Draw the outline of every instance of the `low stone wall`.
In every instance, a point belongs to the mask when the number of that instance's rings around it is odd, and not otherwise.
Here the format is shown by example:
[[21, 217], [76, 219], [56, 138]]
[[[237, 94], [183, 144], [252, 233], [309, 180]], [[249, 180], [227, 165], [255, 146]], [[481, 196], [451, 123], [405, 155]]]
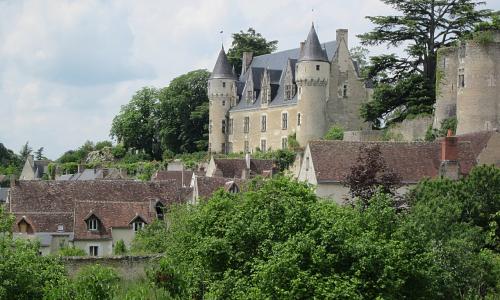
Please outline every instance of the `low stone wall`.
[[153, 256], [120, 256], [98, 257], [65, 257], [61, 258], [66, 270], [70, 277], [74, 277], [83, 266], [98, 264], [107, 267], [113, 267], [123, 280], [136, 280], [145, 277], [145, 267], [151, 263], [153, 263], [161, 257], [161, 255], [155, 255]]
[[360, 131], [348, 131], [344, 132], [344, 136], [343, 140], [346, 141], [364, 142], [369, 141], [381, 141], [383, 138], [383, 131], [379, 130], [364, 130]]

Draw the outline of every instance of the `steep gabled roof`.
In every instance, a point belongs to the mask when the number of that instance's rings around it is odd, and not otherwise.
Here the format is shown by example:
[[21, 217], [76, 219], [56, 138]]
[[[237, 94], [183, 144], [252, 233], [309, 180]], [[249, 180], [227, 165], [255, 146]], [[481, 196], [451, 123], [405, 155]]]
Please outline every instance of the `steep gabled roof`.
[[322, 47], [313, 24], [312, 25], [310, 31], [305, 42], [303, 50], [299, 58], [299, 62], [304, 61], [321, 61], [328, 62], [328, 58], [326, 52]]
[[238, 185], [238, 187], [241, 191], [242, 186], [245, 182], [244, 180], [232, 178], [217, 177], [213, 177], [197, 176], [195, 183], [197, 186], [198, 194], [197, 196], [201, 198], [209, 198], [216, 191], [220, 189], [225, 189], [227, 184], [229, 183]]
[[225, 52], [223, 46], [220, 51], [215, 65], [210, 78], [213, 79], [236, 79], [236, 77], [234, 73], [233, 74], [233, 69], [228, 60]]
[[[222, 172], [222, 177], [229, 178], [242, 178], [242, 173], [246, 168], [246, 163], [245, 159], [214, 159], [215, 164], [217, 169]], [[250, 159], [250, 167], [251, 175], [262, 175], [263, 171], [272, 170], [274, 166], [274, 161], [266, 159]]]

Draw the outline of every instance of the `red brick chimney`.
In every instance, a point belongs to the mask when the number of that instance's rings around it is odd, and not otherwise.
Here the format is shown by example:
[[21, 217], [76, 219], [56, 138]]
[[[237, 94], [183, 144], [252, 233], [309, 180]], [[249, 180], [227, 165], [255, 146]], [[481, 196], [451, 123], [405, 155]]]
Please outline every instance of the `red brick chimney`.
[[448, 130], [447, 136], [441, 141], [441, 163], [439, 172], [441, 177], [445, 177], [454, 180], [458, 180], [460, 177], [460, 165], [458, 159], [458, 140], [456, 136], [452, 136], [452, 131]]
[[452, 136], [452, 131], [449, 129], [446, 137], [442, 140], [441, 145], [441, 161], [457, 161], [458, 159], [458, 141], [456, 136]]

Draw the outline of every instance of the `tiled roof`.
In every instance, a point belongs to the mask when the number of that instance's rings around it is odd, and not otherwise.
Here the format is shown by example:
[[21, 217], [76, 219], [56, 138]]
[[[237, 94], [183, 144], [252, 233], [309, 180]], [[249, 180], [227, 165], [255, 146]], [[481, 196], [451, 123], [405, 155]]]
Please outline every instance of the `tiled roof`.
[[182, 185], [182, 181], [184, 181], [184, 186], [189, 186], [191, 179], [192, 179], [193, 171], [186, 170], [184, 171], [169, 171], [161, 170], [163, 171], [159, 171], [152, 176], [151, 180], [156, 181], [168, 180], [172, 180], [176, 181], [177, 184]]
[[[438, 176], [440, 164], [440, 143], [436, 142], [431, 143], [421, 142], [404, 143], [390, 142], [358, 142], [336, 141], [313, 141], [308, 144], [311, 152], [311, 159], [316, 175], [317, 182], [342, 182], [350, 170], [351, 166], [355, 165], [362, 146], [378, 145], [387, 167], [399, 175], [403, 183], [414, 183], [426, 177], [432, 178]], [[462, 174], [467, 174], [475, 164], [475, 157], [473, 152], [469, 143], [459, 143], [459, 160]]]
[[[222, 177], [231, 178], [242, 178], [242, 173], [246, 168], [246, 164], [245, 159], [214, 159], [215, 164], [217, 169], [222, 170]], [[250, 166], [251, 176], [256, 175], [262, 175], [263, 171], [272, 170], [274, 166], [274, 161], [265, 159], [250, 159]]]
[[18, 233], [19, 229], [17, 224], [24, 218], [32, 227], [35, 232], [58, 232], [58, 225], [63, 225], [64, 232], [73, 232], [73, 210], [65, 212], [24, 212], [20, 211], [18, 212], [13, 212], [15, 217], [15, 221], [13, 231]]
[[[119, 201], [78, 201], [75, 203], [74, 234], [75, 240], [87, 240], [104, 239], [111, 238], [111, 232], [112, 228], [132, 228], [130, 222], [138, 215], [148, 224], [152, 222], [156, 216], [154, 207], [156, 203], [155, 201], [129, 202]], [[89, 231], [87, 228], [86, 218], [92, 214], [98, 217], [100, 223], [98, 231]]]
[[19, 221], [24, 215], [33, 222], [34, 231], [56, 232], [57, 224], [65, 224], [65, 228], [71, 228], [68, 219], [72, 220], [76, 202], [110, 202], [131, 203], [142, 202], [147, 203], [161, 201], [164, 205], [181, 202], [187, 197], [188, 189], [180, 189], [173, 180], [153, 182], [141, 182], [125, 180], [99, 180], [95, 181], [17, 181], [10, 194], [10, 210]]
[[196, 182], [198, 190], [198, 197], [203, 198], [209, 198], [213, 193], [219, 189], [225, 189], [227, 183], [232, 182], [238, 185], [241, 191], [243, 185], [245, 181], [240, 179], [230, 178], [218, 177], [214, 177], [196, 176]]

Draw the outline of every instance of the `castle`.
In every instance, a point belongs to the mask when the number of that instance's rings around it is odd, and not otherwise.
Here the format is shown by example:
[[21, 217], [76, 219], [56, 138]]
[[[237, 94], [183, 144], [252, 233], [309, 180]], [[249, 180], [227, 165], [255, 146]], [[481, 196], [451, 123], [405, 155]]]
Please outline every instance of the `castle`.
[[499, 130], [500, 126], [500, 32], [489, 31], [484, 33], [483, 40], [474, 40], [464, 41], [453, 47], [442, 48], [438, 51], [436, 79], [436, 102], [433, 127], [438, 129], [444, 120], [451, 118], [457, 118], [457, 135], [467, 134], [473, 132]]
[[253, 57], [249, 51], [243, 54], [242, 72], [238, 79], [222, 47], [208, 83], [209, 107], [209, 149], [211, 153], [251, 152], [256, 149], [264, 151], [288, 148], [288, 137], [295, 134], [300, 146], [305, 146], [309, 140], [321, 139], [333, 124], [341, 126], [346, 130], [360, 130], [369, 128], [370, 124], [363, 121], [359, 114], [360, 106], [370, 98], [371, 90], [360, 77], [357, 63], [351, 58], [348, 48], [348, 33], [346, 29], [336, 30], [336, 40], [321, 45], [313, 24], [305, 42], [301, 42], [299, 48]]

